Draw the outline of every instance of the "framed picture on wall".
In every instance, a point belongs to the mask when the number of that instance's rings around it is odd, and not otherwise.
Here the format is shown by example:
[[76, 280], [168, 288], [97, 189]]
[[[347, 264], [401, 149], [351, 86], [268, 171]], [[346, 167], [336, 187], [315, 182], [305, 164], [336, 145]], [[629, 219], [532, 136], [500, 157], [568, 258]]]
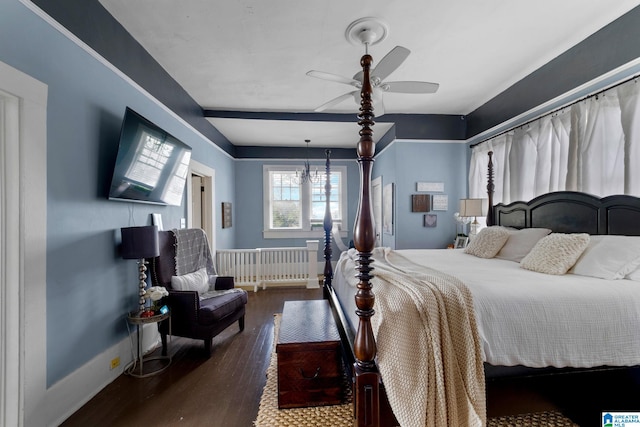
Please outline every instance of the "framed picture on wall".
[[232, 203], [228, 202], [222, 202], [222, 228], [228, 228], [232, 227]]
[[430, 194], [413, 194], [412, 197], [412, 212], [430, 212]]
[[424, 227], [436, 227], [437, 225], [437, 215], [433, 214], [427, 214], [425, 215], [424, 216]]
[[439, 194], [437, 195], [433, 195], [433, 199], [432, 208], [435, 211], [447, 211], [448, 209], [448, 196], [444, 194]]

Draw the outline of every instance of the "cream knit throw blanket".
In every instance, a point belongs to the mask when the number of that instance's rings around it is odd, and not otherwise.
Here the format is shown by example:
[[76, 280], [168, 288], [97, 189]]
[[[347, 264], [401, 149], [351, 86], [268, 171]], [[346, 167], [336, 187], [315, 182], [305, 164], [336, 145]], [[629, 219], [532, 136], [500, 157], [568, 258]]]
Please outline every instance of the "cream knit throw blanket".
[[[374, 253], [373, 289], [375, 296], [375, 314], [371, 319], [378, 349], [377, 363], [394, 413], [402, 427], [447, 426], [486, 426], [485, 382], [482, 356], [471, 294], [465, 285], [456, 278], [434, 270], [414, 264], [387, 248], [375, 248]], [[357, 285], [355, 265], [356, 251], [343, 252], [339, 266], [352, 285]]]

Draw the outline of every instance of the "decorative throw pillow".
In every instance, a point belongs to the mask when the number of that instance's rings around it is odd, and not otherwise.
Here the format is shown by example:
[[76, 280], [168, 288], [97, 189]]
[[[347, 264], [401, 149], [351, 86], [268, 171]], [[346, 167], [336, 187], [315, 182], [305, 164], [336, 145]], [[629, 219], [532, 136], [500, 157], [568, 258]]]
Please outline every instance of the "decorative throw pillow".
[[563, 275], [574, 265], [589, 243], [590, 236], [586, 233], [562, 234], [564, 233], [553, 233], [540, 239], [528, 254], [521, 260], [520, 267], [526, 269], [542, 273], [558, 275]]
[[509, 237], [509, 232], [505, 227], [497, 226], [491, 226], [483, 229], [470, 241], [469, 245], [465, 248], [464, 252], [468, 254], [483, 258], [493, 258], [501, 249]]
[[171, 285], [174, 290], [178, 290], [187, 291], [187, 290], [194, 291], [201, 293], [208, 291], [209, 287], [209, 279], [206, 267], [195, 272], [179, 276], [172, 276], [171, 281]]
[[621, 279], [635, 270], [640, 264], [640, 236], [623, 236], [607, 235], [605, 236], [592, 236], [591, 240], [597, 242], [593, 246], [590, 244], [576, 263], [572, 270], [574, 274], [612, 280]]
[[527, 255], [539, 240], [551, 233], [551, 229], [541, 228], [526, 228], [521, 230], [513, 229], [508, 230], [510, 234], [507, 241], [497, 254], [496, 258], [519, 262]]

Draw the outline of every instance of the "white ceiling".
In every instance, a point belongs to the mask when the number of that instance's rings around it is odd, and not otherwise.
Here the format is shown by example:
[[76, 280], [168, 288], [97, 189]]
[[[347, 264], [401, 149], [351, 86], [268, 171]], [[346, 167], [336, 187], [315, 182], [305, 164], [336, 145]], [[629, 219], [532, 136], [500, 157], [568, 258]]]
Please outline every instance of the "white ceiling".
[[[305, 72], [313, 69], [351, 77], [359, 70], [364, 47], [351, 44], [344, 35], [350, 23], [364, 17], [378, 17], [389, 26], [387, 39], [368, 50], [376, 62], [398, 44], [412, 51], [405, 62], [389, 76], [388, 81], [412, 80], [440, 83], [438, 93], [425, 95], [384, 93], [385, 113], [468, 114], [519, 80], [639, 4], [638, 0], [538, 0], [534, 2], [519, 0], [375, 0], [367, 1], [233, 0], [99, 0], [103, 5], [204, 109], [261, 112], [313, 112], [316, 107], [354, 88], [347, 85], [308, 77]], [[264, 145], [305, 146], [304, 139], [312, 139], [311, 145], [353, 147], [358, 138], [356, 120], [358, 105], [352, 100], [346, 100], [326, 113], [354, 113], [354, 124], [209, 118], [210, 122], [235, 145]], [[378, 138], [391, 124], [377, 123], [374, 128]]]

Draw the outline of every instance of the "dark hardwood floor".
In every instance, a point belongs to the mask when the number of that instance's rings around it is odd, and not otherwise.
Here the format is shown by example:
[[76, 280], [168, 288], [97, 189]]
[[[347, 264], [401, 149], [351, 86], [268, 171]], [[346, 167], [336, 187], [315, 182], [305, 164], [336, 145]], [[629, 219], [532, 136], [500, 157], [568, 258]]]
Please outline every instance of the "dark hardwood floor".
[[[241, 333], [235, 324], [214, 339], [211, 358], [205, 358], [202, 341], [173, 337], [170, 343], [170, 352], [173, 358], [171, 366], [159, 375], [142, 379], [121, 375], [63, 423], [63, 427], [88, 426], [168, 426], [251, 427], [257, 415], [260, 397], [266, 381], [265, 373], [269, 362], [273, 335], [273, 314], [282, 312], [284, 300], [322, 299], [322, 291], [297, 288], [271, 288], [257, 293], [249, 292], [245, 330]], [[640, 410], [640, 375], [637, 370], [601, 373], [597, 372], [579, 376], [560, 375], [530, 378], [509, 378], [487, 381], [487, 415], [494, 416], [558, 409], [583, 427], [600, 426], [600, 412], [604, 410]]]

